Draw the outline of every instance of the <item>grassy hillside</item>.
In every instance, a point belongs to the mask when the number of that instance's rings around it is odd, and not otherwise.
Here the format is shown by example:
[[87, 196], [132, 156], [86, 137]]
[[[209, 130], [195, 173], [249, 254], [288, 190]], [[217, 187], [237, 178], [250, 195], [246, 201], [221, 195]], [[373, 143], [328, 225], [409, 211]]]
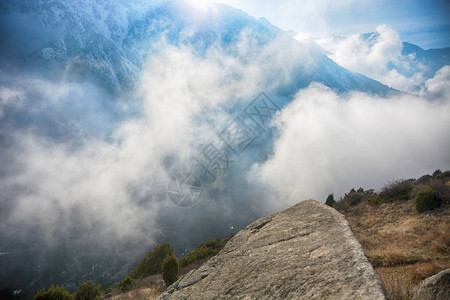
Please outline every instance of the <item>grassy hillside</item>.
[[[418, 180], [397, 181], [386, 185], [379, 193], [364, 190], [352, 191], [333, 206], [346, 216], [357, 238], [361, 244], [368, 258], [392, 299], [411, 299], [412, 291], [422, 280], [443, 270], [450, 267], [450, 206], [449, 202], [450, 190], [450, 179], [448, 172], [433, 176], [427, 175]], [[414, 201], [419, 192], [431, 188], [436, 192], [440, 207], [421, 213], [417, 212]], [[381, 200], [391, 192], [389, 199]]]
[[[162, 265], [164, 258], [174, 254], [172, 247], [168, 243], [164, 243], [157, 246], [145, 256], [131, 272], [125, 277], [123, 281], [116, 284], [106, 290], [104, 294], [111, 294], [113, 300], [140, 299], [156, 299], [166, 286], [161, 275], [162, 271]], [[181, 268], [179, 274], [181, 276], [194, 269], [198, 268], [210, 258], [218, 253], [225, 245], [232, 236], [225, 239], [212, 238], [200, 243], [198, 247], [190, 251], [178, 261]], [[123, 283], [130, 280], [134, 283], [127, 285]]]

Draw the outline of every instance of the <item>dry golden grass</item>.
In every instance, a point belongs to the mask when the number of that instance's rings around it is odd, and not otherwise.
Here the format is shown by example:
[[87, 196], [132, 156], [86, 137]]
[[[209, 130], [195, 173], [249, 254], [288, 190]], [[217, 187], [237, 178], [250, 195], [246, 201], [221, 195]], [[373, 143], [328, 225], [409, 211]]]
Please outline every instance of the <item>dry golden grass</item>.
[[399, 201], [372, 206], [364, 202], [358, 204], [352, 207], [347, 207], [341, 211], [347, 218], [357, 238], [361, 244], [369, 260], [374, 267], [392, 300], [401, 299], [410, 299], [412, 295], [412, 289], [420, 283], [420, 281], [445, 269], [450, 267], [450, 207], [447, 205], [435, 210], [421, 214], [417, 213], [414, 208], [413, 200]]
[[[157, 275], [152, 275], [142, 279], [137, 279], [135, 287], [130, 292], [124, 293], [119, 289], [115, 289], [112, 293], [112, 297], [107, 299], [117, 300], [138, 299], [136, 300], [151, 299], [156, 299], [162, 292], [165, 288], [164, 283], [162, 279], [162, 274], [155, 274]], [[102, 298], [105, 299], [105, 294]]]
[[414, 282], [405, 268], [406, 267], [380, 267], [375, 269], [377, 274], [383, 280], [383, 284], [391, 299], [396, 300], [408, 300], [412, 298], [413, 293], [413, 289], [415, 286]]
[[392, 300], [408, 300], [412, 298], [413, 294], [413, 290], [422, 280], [439, 272], [444, 268], [434, 263], [426, 262], [421, 262], [411, 265], [401, 265], [393, 267], [379, 267], [374, 269], [382, 281], [389, 295]]
[[108, 299], [115, 300], [153, 300], [157, 299], [161, 292], [160, 290], [153, 288], [136, 288], [126, 293], [122, 293], [115, 295]]

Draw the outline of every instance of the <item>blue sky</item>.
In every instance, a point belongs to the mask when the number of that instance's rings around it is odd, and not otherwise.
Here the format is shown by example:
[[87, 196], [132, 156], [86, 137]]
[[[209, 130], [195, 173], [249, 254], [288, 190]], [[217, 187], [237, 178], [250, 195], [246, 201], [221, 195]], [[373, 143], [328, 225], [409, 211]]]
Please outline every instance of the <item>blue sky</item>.
[[385, 24], [399, 33], [402, 40], [419, 45], [424, 49], [450, 47], [450, 1], [442, 0], [316, 0], [230, 0], [217, 1], [198, 0], [199, 3], [212, 2], [219, 2], [226, 3], [234, 7], [239, 8], [256, 17], [265, 17], [272, 23], [282, 29], [305, 33], [318, 38], [330, 35], [347, 35], [357, 33], [373, 32], [378, 25]]

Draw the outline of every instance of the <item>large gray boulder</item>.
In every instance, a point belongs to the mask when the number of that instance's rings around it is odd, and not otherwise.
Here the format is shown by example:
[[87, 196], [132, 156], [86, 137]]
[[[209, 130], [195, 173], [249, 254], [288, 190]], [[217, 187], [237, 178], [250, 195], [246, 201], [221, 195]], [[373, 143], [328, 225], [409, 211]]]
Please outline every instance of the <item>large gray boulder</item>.
[[309, 200], [300, 203], [284, 211], [258, 220], [242, 230], [228, 242], [222, 251], [199, 268], [186, 274], [168, 288], [158, 299], [334, 299], [387, 299], [385, 291], [345, 218], [334, 209], [318, 202]]
[[439, 273], [427, 278], [421, 282], [421, 284], [415, 289], [415, 293], [413, 299], [416, 300], [446, 300], [450, 299], [450, 268], [445, 270], [444, 270]]

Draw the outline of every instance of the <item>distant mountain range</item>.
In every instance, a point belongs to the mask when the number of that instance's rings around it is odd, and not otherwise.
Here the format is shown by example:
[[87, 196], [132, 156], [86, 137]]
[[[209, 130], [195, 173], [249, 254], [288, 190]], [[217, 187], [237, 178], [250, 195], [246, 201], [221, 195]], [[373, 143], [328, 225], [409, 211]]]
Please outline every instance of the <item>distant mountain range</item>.
[[[411, 77], [415, 74], [420, 73], [427, 79], [433, 78], [437, 71], [443, 67], [450, 64], [450, 48], [432, 49], [425, 50], [418, 46], [407, 42], [403, 42], [402, 58], [409, 63], [407, 67], [400, 65], [402, 64], [391, 65], [389, 69], [395, 69], [398, 73], [407, 77]], [[364, 34], [361, 34], [361, 38], [374, 44], [379, 36], [379, 33], [368, 33]]]
[[[450, 48], [435, 49], [431, 49], [425, 50], [418, 46], [407, 42], [403, 42], [403, 47], [402, 54], [405, 56], [413, 57], [419, 64], [423, 69], [423, 73], [426, 78], [432, 78], [438, 70], [447, 65], [450, 65]], [[404, 73], [406, 76], [412, 73]]]

